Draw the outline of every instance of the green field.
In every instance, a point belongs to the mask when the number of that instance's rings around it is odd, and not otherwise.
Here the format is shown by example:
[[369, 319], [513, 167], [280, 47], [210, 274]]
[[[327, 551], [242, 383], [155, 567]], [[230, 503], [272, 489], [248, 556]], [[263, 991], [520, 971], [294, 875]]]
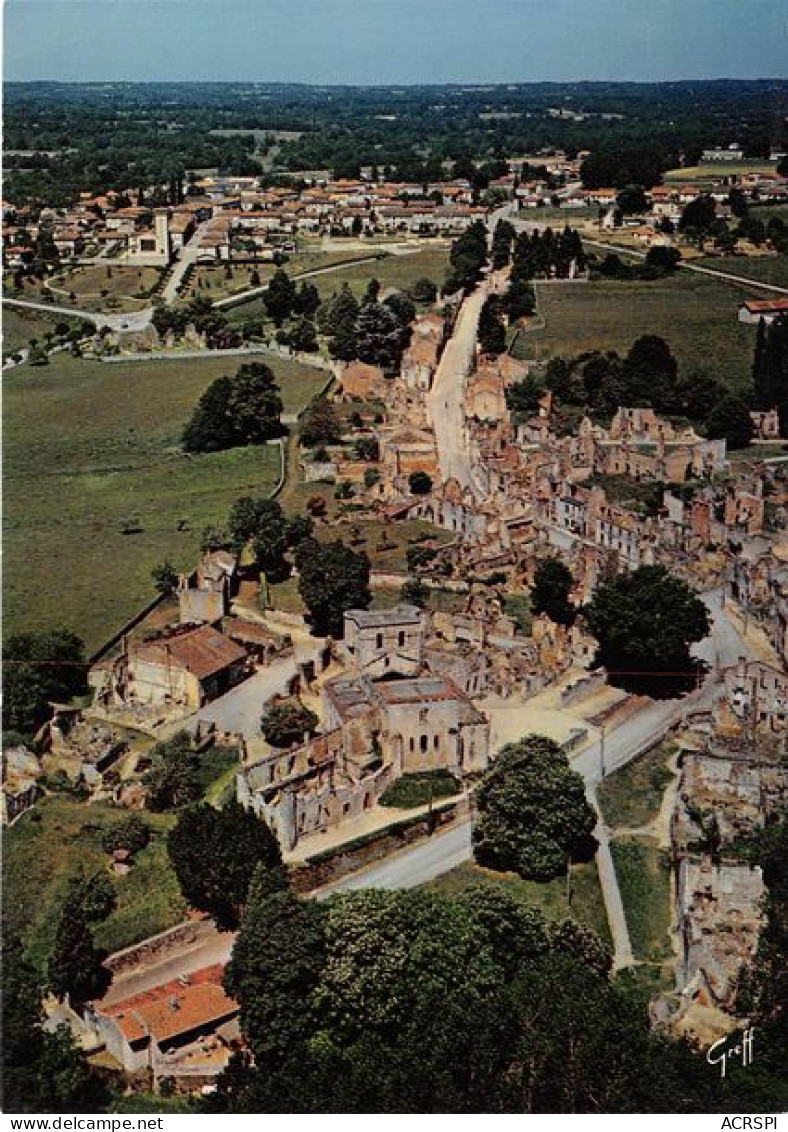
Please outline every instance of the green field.
[[[237, 358], [105, 364], [59, 356], [47, 368], [20, 367], [4, 377], [4, 609], [6, 633], [64, 623], [82, 636], [92, 652], [154, 595], [149, 571], [166, 557], [180, 570], [192, 564], [198, 553], [200, 534], [204, 526], [222, 523], [232, 502], [240, 495], [268, 493], [279, 476], [279, 451], [274, 447], [240, 449], [189, 458], [179, 450], [179, 435], [201, 393], [217, 375], [235, 371]], [[287, 412], [301, 408], [325, 382], [325, 372], [276, 359], [271, 363], [281, 385]], [[133, 520], [143, 530], [125, 535], [122, 528]]]
[[9, 307], [4, 304], [2, 308], [2, 353], [7, 355], [27, 346], [31, 338], [43, 339], [47, 332], [54, 331], [56, 323], [60, 320], [60, 316], [52, 316], [30, 310]]
[[477, 884], [501, 888], [537, 908], [549, 919], [573, 918], [593, 929], [606, 944], [610, 945], [610, 934], [595, 861], [572, 866], [571, 878], [572, 903], [567, 903], [567, 885], [565, 876], [546, 882], [527, 881], [512, 873], [497, 873], [470, 863], [462, 864], [422, 887], [428, 891], [438, 891], [451, 896]]
[[741, 162], [729, 162], [709, 163], [679, 168], [668, 171], [664, 174], [664, 181], [669, 182], [677, 182], [690, 184], [695, 182], [714, 181], [733, 175], [740, 176], [752, 173], [774, 173], [776, 164], [762, 161], [743, 161]]
[[589, 350], [615, 350], [625, 354], [637, 337], [647, 334], [661, 335], [669, 344], [684, 372], [703, 372], [736, 389], [749, 381], [755, 339], [754, 328], [738, 323], [738, 307], [744, 299], [756, 297], [756, 292], [745, 285], [727, 284], [682, 270], [667, 279], [650, 282], [622, 282], [602, 280], [586, 284], [537, 284], [539, 310], [546, 322], [545, 328], [518, 335], [514, 351], [517, 358], [545, 360], [558, 355], [570, 356]]
[[672, 953], [669, 931], [671, 919], [670, 910], [670, 868], [668, 854], [658, 848], [654, 840], [646, 837], [624, 837], [611, 840], [611, 850], [618, 880], [633, 952], [636, 959], [654, 962], [665, 961]]
[[[152, 300], [148, 297], [134, 297], [139, 293], [150, 290], [158, 281], [162, 273], [157, 268], [119, 266], [110, 261], [88, 266], [75, 266], [51, 278], [49, 288], [44, 288], [42, 293], [53, 293], [56, 303], [68, 306], [74, 305], [89, 310], [135, 311], [149, 306]], [[72, 293], [76, 298], [70, 299]]]
[[[264, 262], [257, 264], [236, 264], [231, 267], [231, 278], [227, 278], [226, 268], [222, 266], [198, 266], [190, 277], [188, 286], [182, 293], [178, 301], [188, 300], [197, 295], [205, 295], [215, 301], [229, 296], [238, 294], [255, 286], [266, 284], [280, 267], [271, 262]], [[375, 248], [365, 251], [352, 250], [324, 252], [317, 247], [307, 246], [290, 255], [286, 262], [280, 265], [290, 278], [296, 280], [305, 273], [332, 267], [357, 258], [375, 256]], [[253, 283], [251, 277], [256, 270], [261, 284]]]
[[598, 787], [598, 799], [606, 824], [612, 828], [635, 828], [646, 824], [655, 818], [659, 812], [665, 789], [673, 777], [667, 765], [674, 748], [670, 743], [662, 743], [607, 777]]
[[[3, 834], [4, 911], [10, 931], [21, 935], [34, 961], [41, 965], [49, 952], [69, 878], [81, 869], [87, 874], [109, 869], [109, 858], [100, 845], [104, 831], [121, 820], [126, 811], [104, 804], [87, 805], [52, 795], [45, 797]], [[109, 951], [121, 949], [179, 922], [187, 909], [166, 852], [165, 835], [174, 822], [172, 816], [145, 813], [145, 820], [154, 834], [148, 847], [137, 855], [134, 866], [126, 876], [116, 878], [117, 908], [96, 932], [97, 945]]]
[[[788, 288], [788, 256], [784, 255], [755, 257], [743, 256], [728, 256], [698, 259], [691, 261], [700, 266], [705, 266], [776, 286]], [[777, 294], [770, 296], [762, 290], [759, 294], [760, 299], [779, 298]]]
[[[356, 297], [361, 297], [372, 279], [377, 279], [384, 290], [388, 288], [407, 289], [421, 278], [429, 278], [440, 287], [443, 283], [447, 273], [449, 247], [430, 245], [407, 255], [389, 255], [380, 260], [372, 260], [312, 277], [310, 281], [317, 287], [323, 300], [329, 298], [347, 282]], [[234, 321], [265, 317], [265, 310], [261, 299], [255, 299], [234, 307], [228, 312]], [[298, 271], [296, 256], [292, 262], [284, 265], [284, 269], [290, 276]]]

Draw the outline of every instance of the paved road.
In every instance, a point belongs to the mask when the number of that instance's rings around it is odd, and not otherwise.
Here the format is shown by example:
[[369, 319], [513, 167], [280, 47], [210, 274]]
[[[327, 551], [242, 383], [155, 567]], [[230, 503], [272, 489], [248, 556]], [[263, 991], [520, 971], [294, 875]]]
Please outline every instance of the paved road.
[[465, 380], [471, 369], [475, 356], [476, 336], [480, 312], [489, 291], [487, 283], [483, 283], [464, 301], [452, 336], [444, 348], [431, 390], [427, 397], [427, 410], [433, 423], [442, 481], [455, 478], [462, 487], [470, 487], [478, 494], [478, 487], [473, 481], [464, 410], [464, 396]]
[[206, 249], [202, 245], [202, 239], [210, 225], [211, 221], [204, 221], [196, 230], [189, 241], [180, 249], [180, 253], [175, 263], [171, 268], [169, 276], [161, 294], [165, 304], [169, 306], [177, 300], [179, 287], [188, 268], [195, 265], [200, 255], [206, 254]]
[[144, 329], [150, 321], [153, 311], [153, 307], [140, 311], [116, 314], [63, 307], [53, 304], [26, 300], [2, 298], [3, 305], [39, 311], [49, 314], [62, 315], [73, 318], [81, 318], [92, 322], [98, 327], [107, 326], [114, 331], [123, 329], [136, 331]]
[[260, 738], [260, 722], [265, 706], [272, 697], [278, 694], [285, 695], [290, 681], [296, 675], [298, 664], [316, 658], [324, 642], [316, 638], [313, 646], [298, 646], [294, 655], [275, 660], [270, 664], [262, 668], [254, 675], [223, 696], [207, 705], [198, 712], [198, 720], [215, 723], [219, 730], [238, 733], [251, 738]]
[[366, 869], [353, 873], [322, 889], [316, 895], [317, 900], [323, 900], [334, 894], [366, 888], [405, 889], [416, 887], [447, 872], [471, 858], [471, 822], [466, 819], [408, 849], [403, 850]]

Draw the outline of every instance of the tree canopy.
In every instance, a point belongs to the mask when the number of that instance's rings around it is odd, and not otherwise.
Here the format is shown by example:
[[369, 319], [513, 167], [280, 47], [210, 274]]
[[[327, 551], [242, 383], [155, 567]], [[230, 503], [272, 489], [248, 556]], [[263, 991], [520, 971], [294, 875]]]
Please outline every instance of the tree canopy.
[[42, 632], [26, 632], [9, 636], [2, 648], [3, 687], [2, 715], [3, 729], [29, 734], [35, 731], [50, 715], [49, 703], [66, 703], [86, 690], [86, 664], [83, 641], [69, 630], [61, 628]]
[[295, 743], [302, 742], [305, 734], [314, 734], [319, 723], [319, 717], [299, 701], [286, 701], [270, 707], [262, 717], [261, 728], [266, 741], [275, 747], [288, 747]]
[[251, 896], [225, 976], [225, 987], [241, 1004], [241, 1027], [254, 1056], [254, 1068], [235, 1064], [210, 1102], [214, 1112], [443, 1113], [676, 1111], [703, 1111], [717, 1082], [707, 1065], [682, 1042], [671, 1042], [651, 1031], [645, 1009], [610, 981], [610, 954], [593, 933], [572, 921], [548, 922], [538, 910], [501, 888], [475, 885], [453, 896], [419, 891], [361, 891], [331, 898], [327, 902], [302, 901], [287, 891]]
[[155, 812], [181, 808], [198, 800], [202, 793], [197, 774], [198, 760], [187, 731], [180, 731], [169, 739], [156, 743], [151, 752], [151, 765], [143, 776], [142, 782], [146, 792], [147, 806]]
[[234, 377], [218, 377], [203, 394], [183, 434], [183, 447], [189, 452], [212, 452], [235, 447], [263, 444], [285, 432], [280, 419], [283, 406], [273, 373], [266, 364], [254, 362], [241, 365]]
[[735, 449], [746, 447], [753, 438], [754, 426], [747, 403], [741, 398], [734, 395], [730, 395], [715, 403], [706, 421], [706, 432], [708, 437], [712, 439], [722, 438], [726, 440], [728, 448]]
[[663, 672], [674, 673], [685, 671], [690, 667], [690, 646], [702, 640], [709, 632], [711, 623], [705, 605], [683, 580], [671, 574], [662, 566], [643, 566], [629, 574], [617, 575], [598, 586], [584, 612], [588, 628], [599, 644], [598, 659], [609, 671], [623, 673]]
[[343, 616], [345, 611], [352, 608], [367, 609], [372, 600], [369, 587], [370, 563], [366, 554], [354, 552], [340, 541], [320, 543], [313, 539], [307, 539], [296, 548], [296, 563], [299, 574], [299, 592], [307, 607], [309, 619], [316, 634], [341, 637], [343, 630]]
[[540, 561], [536, 567], [531, 593], [531, 607], [534, 614], [544, 613], [557, 624], [570, 625], [574, 622], [577, 611], [569, 599], [573, 583], [572, 575], [567, 566], [558, 559], [548, 558]]
[[181, 810], [176, 824], [167, 836], [168, 853], [184, 897], [191, 906], [210, 913], [221, 927], [234, 927], [238, 924], [254, 874], [258, 868], [264, 869], [270, 890], [285, 886], [286, 876], [277, 839], [263, 820], [233, 800], [218, 811], [205, 803]]
[[570, 768], [567, 757], [554, 741], [539, 735], [530, 735], [516, 743], [504, 746], [486, 773], [477, 792], [479, 815], [473, 833], [475, 858], [481, 865], [503, 871], [514, 871], [527, 878], [545, 880], [565, 872], [572, 849], [596, 827], [596, 815], [587, 800], [583, 778]]

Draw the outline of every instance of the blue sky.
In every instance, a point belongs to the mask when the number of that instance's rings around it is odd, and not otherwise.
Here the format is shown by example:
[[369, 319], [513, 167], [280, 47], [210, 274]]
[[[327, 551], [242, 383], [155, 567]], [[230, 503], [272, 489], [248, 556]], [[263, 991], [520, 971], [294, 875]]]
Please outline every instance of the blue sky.
[[6, 0], [4, 8], [4, 73], [7, 80], [55, 79], [72, 81], [231, 80], [331, 83], [507, 82], [580, 80], [785, 77], [788, 66], [788, 3], [784, 0]]

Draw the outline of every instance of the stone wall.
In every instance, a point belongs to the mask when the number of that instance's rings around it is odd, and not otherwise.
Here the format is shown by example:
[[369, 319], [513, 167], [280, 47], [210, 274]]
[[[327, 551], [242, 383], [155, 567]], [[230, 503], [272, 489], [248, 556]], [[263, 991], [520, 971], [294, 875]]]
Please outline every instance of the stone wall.
[[437, 828], [441, 828], [459, 820], [468, 813], [468, 802], [464, 799], [459, 802], [453, 802], [434, 808], [431, 822], [428, 814], [423, 814], [394, 823], [375, 833], [308, 860], [294, 871], [291, 878], [292, 887], [299, 893], [304, 893], [327, 886], [348, 874], [375, 863], [398, 849], [426, 838]]

